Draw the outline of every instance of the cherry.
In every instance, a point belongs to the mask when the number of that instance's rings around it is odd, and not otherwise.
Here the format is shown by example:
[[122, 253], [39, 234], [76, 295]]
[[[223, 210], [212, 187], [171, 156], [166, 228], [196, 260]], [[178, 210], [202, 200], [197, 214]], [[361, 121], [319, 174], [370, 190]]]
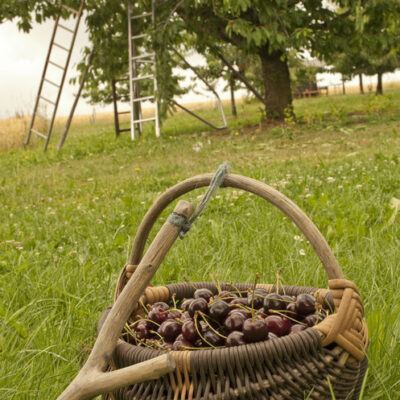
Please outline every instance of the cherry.
[[290, 334], [294, 334], [302, 331], [306, 329], [307, 327], [307, 326], [300, 324], [295, 324], [291, 326]]
[[158, 324], [161, 324], [168, 319], [168, 312], [163, 310], [162, 309], [153, 307], [148, 314], [148, 318]]
[[180, 318], [180, 319], [184, 320], [189, 319], [191, 319], [191, 317], [188, 311], [184, 311], [186, 312], [183, 312]]
[[188, 299], [185, 299], [181, 304], [181, 308], [183, 311], [187, 311], [189, 306], [193, 300], [192, 298]]
[[290, 317], [296, 320], [298, 320], [302, 319], [302, 316], [299, 315], [296, 310], [296, 305], [294, 302], [292, 303], [287, 304], [286, 308], [286, 312], [285, 313]]
[[174, 310], [170, 310], [168, 314], [168, 319], [172, 319], [181, 318], [181, 315], [182, 317], [181, 311], [180, 311], [176, 309], [172, 309]]
[[278, 294], [274, 293], [269, 293], [264, 299], [264, 300], [263, 304], [265, 312], [268, 313], [270, 309], [271, 310], [285, 310], [288, 304], [282, 296]]
[[247, 318], [241, 313], [237, 312], [230, 315], [226, 318], [224, 322], [224, 326], [229, 332], [236, 331], [241, 331], [243, 327], [244, 322]]
[[170, 308], [170, 307], [167, 303], [163, 302], [157, 302], [152, 305], [152, 308], [161, 309], [163, 311], [169, 310]]
[[[231, 315], [235, 313], [239, 313], [246, 317], [246, 319], [251, 318], [252, 316], [251, 312], [247, 310], [239, 308], [236, 308], [232, 310], [227, 314], [230, 315]], [[247, 302], [247, 299], [246, 300]]]
[[181, 332], [182, 328], [182, 325], [178, 322], [174, 320], [167, 320], [161, 324], [157, 331], [161, 336], [163, 336], [164, 340], [168, 342], [173, 342], [176, 338]]
[[264, 289], [260, 288], [259, 289], [255, 289], [254, 294], [254, 304], [253, 301], [253, 293], [249, 292], [247, 296], [247, 305], [250, 307], [254, 307], [254, 309], [258, 309], [262, 307], [264, 301], [263, 297], [268, 296], [268, 292]]
[[183, 325], [182, 328], [182, 334], [184, 339], [193, 343], [197, 340], [199, 336], [197, 331], [193, 320], [186, 320]]
[[235, 305], [237, 304], [247, 306], [247, 298], [237, 298], [233, 299], [230, 303], [231, 305]]
[[210, 317], [218, 321], [222, 321], [227, 315], [230, 310], [229, 306], [225, 301], [221, 300], [217, 300], [210, 305], [209, 309], [209, 313]]
[[151, 337], [150, 329], [151, 331], [151, 329], [147, 321], [141, 321], [135, 325], [134, 330], [136, 334], [136, 337], [141, 340], [147, 339]]
[[217, 335], [214, 331], [210, 330], [207, 331], [203, 333], [203, 339], [206, 343], [207, 345], [208, 343], [211, 344], [213, 346], [220, 346], [224, 344], [224, 340], [221, 336]]
[[286, 335], [289, 331], [291, 327], [291, 323], [290, 320], [285, 317], [282, 317], [278, 315], [269, 315], [264, 321], [268, 331], [280, 336]]
[[202, 289], [197, 289], [194, 293], [193, 297], [196, 299], [199, 298], [204, 298], [208, 303], [210, 299], [213, 295], [213, 294], [210, 290], [205, 288], [200, 288]]
[[304, 316], [311, 313], [315, 311], [315, 305], [316, 301], [314, 297], [312, 295], [305, 293], [303, 293], [298, 295], [295, 303], [296, 311], [299, 314]]
[[199, 312], [207, 313], [208, 311], [208, 304], [206, 300], [202, 298], [197, 298], [199, 299], [194, 299], [190, 304], [188, 308], [189, 315], [192, 317], [193, 317], [196, 311], [201, 311]]
[[254, 320], [250, 318], [244, 321], [242, 330], [245, 339], [248, 343], [261, 341], [267, 339], [268, 335], [268, 329], [263, 320], [254, 319]]
[[236, 331], [232, 331], [228, 336], [225, 343], [226, 347], [230, 347], [242, 345], [247, 343], [245, 341], [243, 332]]
[[179, 335], [173, 343], [172, 345], [172, 349], [175, 350], [181, 350], [183, 346], [185, 348], [188, 347], [193, 347], [193, 344], [189, 341]]
[[320, 312], [318, 313], [310, 314], [305, 317], [304, 316], [303, 322], [307, 324], [310, 328], [311, 327], [317, 324], [323, 320], [324, 318], [325, 320], [325, 314], [324, 314]]

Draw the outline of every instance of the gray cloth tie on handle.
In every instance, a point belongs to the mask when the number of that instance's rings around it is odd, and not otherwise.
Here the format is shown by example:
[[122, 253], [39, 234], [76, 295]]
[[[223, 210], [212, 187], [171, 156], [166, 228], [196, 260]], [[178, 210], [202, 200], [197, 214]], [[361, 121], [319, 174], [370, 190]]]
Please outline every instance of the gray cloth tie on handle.
[[173, 213], [169, 216], [167, 220], [171, 223], [181, 228], [179, 235], [180, 238], [183, 239], [188, 231], [189, 231], [193, 223], [204, 209], [217, 189], [220, 187], [224, 180], [225, 176], [228, 172], [228, 167], [226, 163], [219, 165], [217, 170], [213, 176], [211, 181], [199, 205], [191, 218], [189, 219], [179, 214]]

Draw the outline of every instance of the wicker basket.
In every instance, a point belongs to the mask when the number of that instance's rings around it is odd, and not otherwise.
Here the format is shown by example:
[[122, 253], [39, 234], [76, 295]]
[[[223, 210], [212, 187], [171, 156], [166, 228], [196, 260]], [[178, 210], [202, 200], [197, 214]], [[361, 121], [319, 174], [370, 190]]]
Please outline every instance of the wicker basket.
[[[366, 350], [368, 343], [368, 335], [361, 298], [355, 284], [343, 278], [341, 270], [325, 239], [308, 217], [291, 201], [279, 192], [265, 184], [246, 177], [230, 174], [225, 176], [222, 186], [242, 189], [260, 196], [280, 209], [296, 224], [310, 242], [321, 261], [328, 277], [329, 290], [311, 287], [283, 286], [285, 293], [295, 296], [301, 293], [313, 293], [321, 303], [326, 299], [335, 302], [336, 312], [317, 325], [302, 332], [272, 340], [228, 348], [190, 351], [171, 351], [177, 366], [175, 372], [156, 380], [149, 381], [124, 388], [105, 397], [115, 399], [165, 400], [270, 399], [332, 399], [332, 390], [336, 399], [358, 399], [367, 366]], [[211, 173], [191, 178], [176, 185], [165, 192], [148, 211], [139, 227], [133, 246], [131, 258], [120, 274], [115, 294], [117, 298], [134, 272], [142, 257], [145, 244], [152, 226], [165, 207], [181, 195], [197, 188], [209, 185], [212, 178]], [[159, 356], [164, 351], [135, 346], [120, 340], [115, 350], [110, 368], [117, 369], [141, 362]], [[159, 301], [168, 301], [174, 293], [177, 299], [191, 297], [194, 291], [193, 285], [181, 283], [158, 287], [148, 287], [141, 300], [147, 305]], [[194, 287], [206, 287], [215, 292], [215, 285], [205, 282], [196, 282]], [[275, 286], [270, 284], [258, 284], [270, 292], [276, 292]], [[241, 290], [246, 290], [250, 285], [238, 283], [234, 285]], [[107, 310], [99, 323], [99, 328], [107, 315]], [[223, 289], [230, 289], [229, 284], [222, 284]]]

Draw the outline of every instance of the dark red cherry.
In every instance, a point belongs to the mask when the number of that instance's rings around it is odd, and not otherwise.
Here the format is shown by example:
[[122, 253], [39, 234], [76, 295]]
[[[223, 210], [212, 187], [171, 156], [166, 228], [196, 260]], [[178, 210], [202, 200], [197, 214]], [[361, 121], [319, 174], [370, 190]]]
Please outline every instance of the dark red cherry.
[[267, 327], [268, 331], [280, 336], [286, 335], [290, 330], [291, 326], [291, 324], [290, 320], [285, 317], [282, 317], [278, 315], [270, 315], [266, 318], [265, 318], [264, 322]]
[[287, 303], [281, 295], [275, 293], [272, 293], [268, 294], [264, 300], [263, 307], [264, 305], [264, 310], [267, 314], [270, 310], [286, 310]]
[[232, 310], [227, 314], [230, 315], [231, 315], [235, 313], [239, 313], [245, 316], [247, 318], [245, 319], [251, 318], [252, 315], [250, 311], [244, 309], [238, 308], [236, 308]]
[[206, 343], [207, 344], [209, 343], [214, 346], [220, 346], [224, 344], [224, 339], [218, 335], [213, 331], [211, 330], [207, 330], [203, 335], [204, 340]]
[[315, 305], [316, 301], [314, 297], [309, 294], [303, 293], [298, 295], [295, 304], [297, 313], [304, 316], [308, 314], [313, 313], [315, 310]]
[[194, 299], [190, 298], [191, 299], [185, 299], [182, 303], [180, 307], [183, 311], [187, 311], [189, 306]]
[[207, 313], [208, 311], [208, 304], [206, 300], [202, 298], [197, 298], [199, 299], [194, 299], [190, 304], [188, 308], [189, 315], [192, 317], [193, 317], [196, 311], [201, 311], [199, 312]]
[[157, 302], [152, 305], [152, 309], [156, 308], [165, 311], [170, 309], [170, 307], [167, 303], [163, 302]]
[[182, 325], [178, 322], [174, 320], [167, 320], [161, 324], [157, 331], [164, 339], [167, 342], [173, 342], [181, 332], [182, 328]]
[[221, 300], [217, 300], [212, 303], [209, 307], [209, 313], [210, 317], [218, 321], [222, 321], [227, 315], [230, 310], [229, 306], [225, 301]]
[[233, 299], [230, 303], [231, 307], [233, 305], [238, 305], [236, 304], [247, 306], [247, 298], [237, 298]]
[[294, 334], [302, 331], [306, 329], [307, 327], [307, 326], [300, 324], [295, 324], [291, 326], [290, 334]]
[[302, 316], [298, 314], [296, 310], [296, 306], [294, 302], [292, 303], [287, 304], [285, 314], [289, 317], [296, 320], [301, 320], [302, 318]]
[[176, 309], [172, 309], [174, 310], [170, 310], [168, 314], [168, 319], [172, 319], [181, 318], [182, 315], [180, 311]]
[[202, 289], [197, 289], [194, 293], [193, 297], [196, 299], [199, 298], [204, 298], [208, 303], [210, 299], [213, 295], [213, 294], [210, 290], [205, 288], [200, 288]]
[[321, 313], [323, 312], [317, 312], [319, 313], [310, 314], [305, 317], [304, 316], [303, 322], [308, 325], [307, 326], [311, 327], [317, 324], [323, 320], [325, 319], [325, 314]]
[[268, 330], [263, 320], [254, 319], [254, 322], [251, 318], [244, 321], [242, 331], [244, 335], [245, 340], [249, 343], [261, 341], [267, 339], [268, 335]]
[[241, 313], [237, 312], [227, 316], [227, 317], [224, 322], [224, 326], [229, 332], [236, 331], [241, 331], [243, 327], [244, 322], [247, 318]]
[[193, 343], [197, 340], [199, 336], [198, 334], [193, 320], [186, 320], [182, 326], [182, 334], [185, 340], [189, 341]]
[[254, 307], [254, 309], [258, 309], [262, 307], [264, 302], [264, 297], [268, 295], [268, 293], [265, 289], [259, 288], [260, 289], [255, 289], [254, 294], [254, 304], [253, 301], [253, 293], [249, 292], [247, 296], [247, 305], [250, 307]]
[[150, 332], [151, 328], [149, 323], [147, 322], [149, 321], [141, 321], [135, 325], [134, 330], [136, 334], [136, 337], [141, 340], [147, 339], [151, 337], [151, 333]]
[[161, 324], [168, 319], [168, 312], [158, 308], [151, 308], [153, 309], [149, 311], [148, 318], [158, 324]]
[[228, 335], [225, 343], [226, 347], [230, 347], [242, 345], [247, 343], [245, 341], [243, 332], [235, 331], [233, 331]]
[[172, 349], [175, 350], [180, 350], [193, 347], [193, 344], [182, 337], [178, 337], [180, 338], [176, 338], [176, 339], [172, 345]]

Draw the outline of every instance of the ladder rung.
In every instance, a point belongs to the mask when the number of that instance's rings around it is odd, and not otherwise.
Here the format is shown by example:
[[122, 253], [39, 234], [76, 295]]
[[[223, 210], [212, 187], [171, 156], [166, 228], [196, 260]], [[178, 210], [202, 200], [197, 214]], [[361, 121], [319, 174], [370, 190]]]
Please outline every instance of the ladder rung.
[[146, 79], [154, 78], [154, 75], [153, 74], [150, 74], [146, 75], [138, 76], [134, 78], [132, 78], [132, 82], [138, 81]]
[[154, 60], [140, 59], [142, 60], [136, 60], [136, 62], [141, 63], [147, 63], [154, 64]]
[[133, 103], [136, 102], [144, 101], [154, 99], [154, 96], [152, 95], [148, 96], [142, 97], [141, 98], [137, 98], [132, 100]]
[[151, 12], [145, 12], [147, 13], [138, 14], [140, 15], [131, 16], [132, 21], [134, 19], [143, 18], [149, 16], [153, 15], [152, 14]]
[[154, 117], [150, 117], [152, 118], [148, 118], [136, 120], [131, 121], [134, 123], [139, 123], [151, 121], [155, 121], [157, 119]]
[[41, 137], [44, 139], [47, 139], [47, 136], [43, 134], [42, 133], [35, 130], [36, 129], [31, 128], [31, 132], [32, 132]]
[[150, 37], [150, 35], [148, 34], [138, 34], [140, 35], [135, 35], [131, 37], [132, 39], [133, 40], [134, 40], [146, 37]]
[[132, 111], [129, 110], [127, 111], [123, 111], [117, 113], [119, 114], [128, 114]]
[[40, 96], [40, 98], [54, 105], [56, 104], [56, 103], [46, 98], [47, 97]]
[[136, 60], [141, 59], [148, 57], [154, 57], [155, 53], [144, 53], [146, 54], [142, 54], [137, 56], [132, 57], [132, 60]]
[[58, 24], [59, 28], [60, 26], [61, 28], [66, 30], [72, 33], [74, 33], [74, 30], [71, 29], [61, 24]]
[[65, 68], [62, 66], [50, 60], [48, 62], [53, 65], [60, 69], [64, 70]]
[[119, 132], [124, 132], [132, 130], [129, 128], [123, 128], [125, 129], [119, 129]]
[[76, 14], [77, 16], [79, 13], [80, 12], [64, 4], [62, 4], [61, 7], [62, 7], [68, 11], [69, 11]]
[[58, 88], [61, 86], [51, 81], [46, 78], [44, 78], [44, 81]]
[[53, 42], [53, 46], [54, 45], [62, 49], [63, 50], [67, 51], [68, 52], [71, 50], [55, 42]]

